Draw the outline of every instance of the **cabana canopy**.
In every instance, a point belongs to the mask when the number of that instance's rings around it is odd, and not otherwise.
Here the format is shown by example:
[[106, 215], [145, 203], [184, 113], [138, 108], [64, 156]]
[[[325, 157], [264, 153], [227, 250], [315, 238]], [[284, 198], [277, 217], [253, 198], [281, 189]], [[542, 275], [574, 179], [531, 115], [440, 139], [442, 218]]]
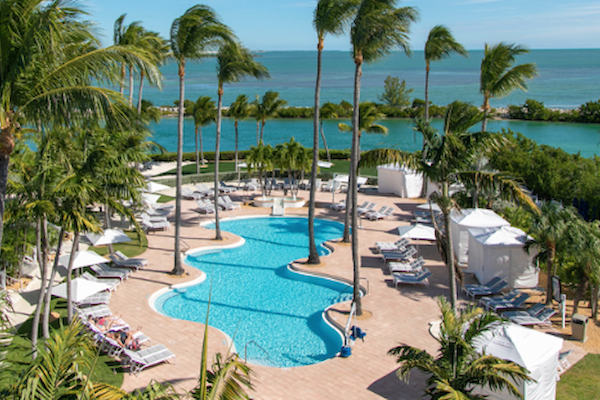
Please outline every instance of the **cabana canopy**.
[[377, 166], [378, 180], [378, 193], [392, 193], [403, 198], [409, 198], [418, 197], [421, 193], [423, 182], [423, 176], [415, 171], [396, 164], [389, 164], [385, 165]]
[[464, 209], [460, 211], [453, 210], [451, 214], [451, 224], [450, 231], [452, 236], [453, 246], [453, 250], [460, 265], [465, 265], [469, 259], [467, 255], [469, 243], [469, 228], [491, 228], [511, 225], [492, 210], [486, 209], [476, 209]]
[[470, 237], [469, 242], [468, 266], [467, 271], [473, 273], [482, 284], [497, 276], [508, 282], [508, 288], [528, 288], [538, 286], [538, 269], [535, 265], [533, 260], [537, 253], [537, 248], [531, 248], [529, 253], [523, 248], [528, 238], [527, 234], [518, 228], [507, 226], [496, 228], [469, 228]]

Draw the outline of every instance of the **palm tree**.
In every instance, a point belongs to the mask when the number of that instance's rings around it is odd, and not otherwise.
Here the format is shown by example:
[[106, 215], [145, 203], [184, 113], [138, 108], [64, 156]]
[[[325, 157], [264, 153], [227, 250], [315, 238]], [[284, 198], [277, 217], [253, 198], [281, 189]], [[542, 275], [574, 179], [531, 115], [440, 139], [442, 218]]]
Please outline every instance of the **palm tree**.
[[220, 22], [214, 11], [209, 6], [197, 5], [190, 8], [180, 17], [175, 20], [171, 26], [170, 43], [172, 53], [178, 65], [179, 86], [178, 135], [177, 158], [176, 193], [175, 222], [175, 250], [173, 274], [180, 275], [184, 273], [180, 250], [181, 207], [182, 167], [183, 145], [183, 130], [185, 79], [185, 67], [188, 59], [201, 59], [210, 55], [210, 51], [220, 46], [223, 41], [231, 41], [234, 36], [229, 28]]
[[552, 304], [552, 276], [556, 275], [556, 265], [557, 247], [561, 244], [565, 242], [570, 232], [569, 228], [569, 224], [577, 218], [576, 214], [569, 208], [564, 208], [560, 204], [553, 202], [546, 202], [540, 206], [539, 213], [533, 215], [532, 224], [528, 233], [534, 240], [526, 242], [526, 248], [535, 245], [540, 246], [539, 252], [537, 258], [546, 262], [547, 271], [547, 280], [546, 305]]
[[425, 97], [425, 120], [429, 119], [429, 93], [428, 89], [429, 85], [430, 63], [434, 61], [439, 61], [444, 59], [450, 57], [452, 53], [456, 53], [464, 57], [468, 57], [468, 53], [460, 43], [456, 42], [449, 29], [442, 25], [436, 25], [431, 30], [425, 45], [424, 55], [426, 64]]
[[[214, 193], [215, 204], [217, 204], [219, 193], [219, 157], [221, 133], [221, 116], [223, 91], [223, 85], [239, 82], [247, 76], [251, 76], [257, 79], [268, 78], [270, 76], [265, 66], [255, 61], [250, 51], [235, 41], [228, 41], [222, 45], [217, 54], [217, 67], [218, 93], [216, 135], [215, 154]], [[219, 219], [219, 207], [215, 207], [215, 227], [216, 235], [215, 240], [222, 240]]]
[[355, 70], [352, 125], [353, 129], [351, 153], [351, 161], [349, 177], [349, 194], [347, 206], [351, 209], [352, 226], [352, 248], [354, 275], [354, 287], [353, 302], [356, 306], [356, 315], [362, 315], [362, 308], [360, 299], [359, 274], [359, 262], [356, 206], [357, 192], [356, 177], [360, 155], [359, 150], [359, 120], [360, 86], [362, 71], [363, 62], [371, 63], [379, 60], [390, 52], [393, 48], [398, 47], [409, 53], [408, 35], [411, 22], [417, 21], [418, 13], [413, 7], [396, 8], [397, 0], [362, 0], [351, 26], [351, 32], [352, 56], [355, 63]]
[[250, 173], [257, 169], [263, 199], [266, 194], [266, 185], [263, 181], [263, 173], [273, 170], [273, 156], [274, 154], [273, 149], [270, 144], [266, 145], [261, 141], [258, 146], [251, 146], [247, 158], [247, 162], [248, 170]]
[[[216, 121], [217, 111], [215, 107], [215, 102], [208, 96], [201, 96], [191, 106], [186, 108], [186, 113], [193, 116], [195, 128], [196, 158], [196, 164], [197, 174], [200, 174], [200, 161], [204, 166], [205, 162], [203, 152], [202, 127]], [[200, 144], [200, 150], [198, 150], [198, 144]]]
[[235, 163], [236, 169], [238, 164], [238, 149], [239, 135], [238, 133], [239, 121], [247, 118], [250, 116], [251, 108], [248, 102], [248, 97], [245, 95], [239, 95], [234, 102], [230, 105], [229, 112], [230, 117], [234, 118], [235, 136]]
[[427, 382], [429, 386], [425, 393], [433, 399], [483, 399], [472, 391], [487, 386], [493, 391], [507, 390], [510, 394], [518, 398], [523, 398], [515, 383], [532, 381], [527, 370], [516, 363], [477, 351], [477, 341], [486, 333], [490, 332], [501, 319], [493, 313], [485, 312], [478, 308], [470, 307], [458, 314], [443, 297], [438, 297], [438, 304], [442, 314], [440, 334], [436, 338], [440, 347], [435, 358], [425, 351], [406, 345], [393, 348], [387, 353], [396, 357], [401, 366], [396, 372], [399, 378], [408, 381], [411, 369], [415, 368], [431, 376]]
[[[139, 47], [148, 52], [149, 56], [153, 59], [155, 65], [162, 65], [169, 54], [169, 47], [167, 41], [157, 33], [152, 31], [148, 31], [144, 29], [141, 34], [143, 40], [138, 42], [138, 47]], [[137, 108], [138, 114], [142, 114], [142, 98], [144, 79], [148, 76], [147, 72], [144, 68], [140, 68], [140, 78]], [[160, 86], [160, 81], [150, 81], [151, 84], [155, 86]]]
[[295, 199], [298, 192], [298, 182], [302, 173], [306, 172], [310, 168], [311, 160], [309, 150], [304, 147], [292, 137], [289, 142], [277, 145], [275, 151], [277, 164], [282, 169], [287, 170], [288, 178], [292, 195]]
[[272, 91], [267, 91], [259, 102], [258, 97], [254, 103], [255, 107], [255, 116], [258, 122], [259, 118], [261, 123], [260, 136], [259, 141], [263, 141], [264, 130], [266, 123], [267, 119], [275, 117], [278, 113], [288, 102], [279, 98], [279, 93]]
[[[308, 222], [309, 244], [309, 251], [308, 264], [319, 264], [320, 260], [315, 243], [314, 222], [316, 189], [315, 184], [317, 177], [318, 169], [319, 147], [320, 96], [322, 64], [322, 53], [324, 46], [324, 39], [326, 34], [339, 35], [343, 33], [356, 9], [359, 0], [320, 0], [314, 12], [313, 24], [317, 33], [318, 40], [317, 71], [315, 94], [314, 116], [313, 149], [313, 160], [309, 201], [309, 218]], [[328, 161], [330, 161], [328, 148], [327, 150]]]
[[0, 72], [0, 91], [2, 95], [0, 110], [0, 241], [2, 241], [4, 204], [10, 156], [14, 148], [15, 138], [20, 136], [21, 125], [26, 123], [44, 128], [93, 120], [122, 123], [122, 115], [115, 110], [115, 104], [121, 102], [120, 96], [111, 90], [94, 86], [99, 81], [114, 83], [119, 79], [114, 73], [116, 65], [126, 61], [133, 62], [139, 67], [143, 66], [154, 79], [158, 77], [159, 71], [144, 54], [136, 49], [114, 46], [103, 49], [99, 47], [99, 41], [94, 38], [90, 24], [80, 21], [82, 11], [71, 4], [66, 8], [64, 0], [47, 1], [37, 0], [0, 2], [0, 46], [2, 53]]
[[490, 106], [489, 101], [491, 97], [499, 98], [507, 95], [515, 89], [527, 90], [527, 85], [526, 81], [537, 76], [537, 68], [535, 63], [522, 64], [514, 66], [516, 60], [516, 56], [529, 52], [529, 50], [519, 45], [513, 44], [507, 44], [502, 42], [494, 46], [485, 45], [484, 57], [481, 64], [480, 91], [484, 98], [482, 107], [485, 117], [482, 123], [482, 131], [485, 131], [487, 127], [487, 120], [490, 110]]
[[338, 111], [338, 107], [335, 103], [327, 102], [321, 108], [319, 113], [320, 123], [321, 138], [323, 141], [323, 145], [326, 152], [327, 161], [331, 163], [331, 158], [325, 134], [324, 135], [323, 121], [326, 119], [334, 119], [339, 118]]
[[596, 261], [600, 258], [600, 226], [598, 221], [586, 222], [581, 218], [577, 218], [569, 223], [568, 248], [571, 257], [574, 261], [574, 271], [569, 271], [573, 274], [576, 274], [579, 282], [573, 301], [573, 314], [578, 313], [579, 302], [584, 299], [590, 285], [597, 288], [600, 282], [600, 267]]

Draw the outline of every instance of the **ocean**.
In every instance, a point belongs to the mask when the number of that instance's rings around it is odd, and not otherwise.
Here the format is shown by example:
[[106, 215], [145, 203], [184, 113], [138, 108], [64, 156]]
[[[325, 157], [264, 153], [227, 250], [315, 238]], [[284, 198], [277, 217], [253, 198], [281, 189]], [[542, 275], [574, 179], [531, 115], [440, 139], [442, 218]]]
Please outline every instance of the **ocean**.
[[[583, 50], [534, 50], [518, 58], [518, 63], [536, 62], [540, 75], [529, 82], [528, 92], [516, 91], [503, 98], [491, 100], [492, 107], [505, 107], [510, 104], [521, 104], [530, 98], [543, 102], [547, 108], [576, 108], [585, 102], [598, 100], [600, 96], [600, 49]], [[314, 102], [314, 90], [316, 71], [316, 52], [308, 51], [259, 52], [256, 58], [270, 70], [271, 79], [259, 81], [251, 80], [225, 86], [223, 103], [226, 107], [240, 94], [245, 94], [252, 100], [270, 90], [277, 91], [290, 106], [312, 106]], [[432, 63], [430, 79], [430, 99], [434, 104], [445, 105], [457, 99], [479, 105], [483, 102], [479, 90], [479, 70], [484, 51], [471, 51], [469, 58], [455, 56], [443, 61]], [[512, 121], [493, 121], [488, 125], [491, 130], [510, 129], [520, 132], [540, 143], [562, 148], [569, 153], [581, 152], [581, 156], [590, 157], [599, 153], [600, 125]], [[364, 66], [361, 89], [361, 101], [376, 101], [382, 91], [386, 76], [394, 76], [406, 81], [407, 88], [414, 88], [410, 98], [424, 98], [425, 64], [422, 51], [415, 51], [409, 59], [404, 53], [396, 52], [380, 62]], [[342, 100], [352, 102], [354, 64], [348, 52], [324, 51], [321, 104], [328, 101], [338, 103]], [[419, 148], [419, 138], [414, 134], [410, 120], [389, 119], [382, 123], [391, 129], [388, 136], [363, 135], [361, 148], [392, 147], [413, 151]], [[215, 73], [215, 60], [211, 58], [201, 63], [189, 61], [186, 68], [186, 99], [195, 100], [200, 96], [211, 96], [216, 100], [217, 85]], [[308, 120], [290, 120], [274, 119], [268, 121], [265, 128], [265, 140], [273, 145], [286, 141], [293, 136], [305, 146], [312, 146], [312, 122]], [[162, 90], [145, 86], [144, 97], [158, 106], [171, 106], [178, 97], [178, 80], [176, 64], [172, 61], [161, 68], [165, 78]], [[160, 123], [151, 125], [155, 141], [171, 151], [175, 151], [176, 119], [164, 118]], [[337, 121], [325, 121], [325, 130], [330, 148], [346, 148], [350, 146], [349, 134], [337, 132]], [[256, 144], [255, 122], [250, 120], [240, 123], [240, 150]], [[224, 119], [222, 150], [234, 150], [233, 122]], [[193, 121], [187, 118], [185, 125], [184, 149], [189, 152], [194, 150]], [[214, 149], [214, 125], [202, 129], [206, 152]]]

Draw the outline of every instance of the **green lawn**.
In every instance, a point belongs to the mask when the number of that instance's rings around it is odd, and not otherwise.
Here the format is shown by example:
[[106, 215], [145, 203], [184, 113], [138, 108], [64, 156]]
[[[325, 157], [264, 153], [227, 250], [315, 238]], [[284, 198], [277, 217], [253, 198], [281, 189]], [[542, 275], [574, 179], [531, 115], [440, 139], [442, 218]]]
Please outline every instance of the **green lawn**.
[[583, 359], [573, 366], [561, 376], [561, 380], [557, 383], [557, 400], [590, 400], [600, 398], [600, 379], [598, 379], [598, 374], [600, 370], [600, 354], [593, 354], [589, 353]]

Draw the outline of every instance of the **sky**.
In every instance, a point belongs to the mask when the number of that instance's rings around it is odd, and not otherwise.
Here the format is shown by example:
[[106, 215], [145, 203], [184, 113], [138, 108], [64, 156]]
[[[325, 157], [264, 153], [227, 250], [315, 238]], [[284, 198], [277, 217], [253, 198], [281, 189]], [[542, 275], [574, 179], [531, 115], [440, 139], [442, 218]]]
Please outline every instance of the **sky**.
[[[420, 20], [412, 26], [410, 36], [411, 47], [415, 50], [423, 49], [429, 30], [436, 25], [444, 25], [450, 29], [457, 41], [469, 50], [482, 50], [485, 43], [494, 44], [500, 42], [517, 43], [532, 49], [600, 48], [600, 0], [400, 0], [397, 5], [415, 7], [420, 15]], [[278, 51], [287, 50], [316, 50], [316, 34], [311, 23], [317, 0], [206, 0], [200, 2], [193, 0], [80, 0], [80, 4], [90, 14], [89, 19], [96, 22], [104, 36], [103, 45], [111, 45], [114, 21], [122, 14], [127, 13], [125, 24], [140, 20], [146, 29], [158, 32], [167, 40], [173, 20], [180, 16], [190, 7], [196, 4], [204, 4], [213, 8], [225, 24], [232, 28], [245, 46], [252, 50]], [[328, 36], [325, 40], [325, 49], [345, 51], [350, 49], [348, 36]]]

